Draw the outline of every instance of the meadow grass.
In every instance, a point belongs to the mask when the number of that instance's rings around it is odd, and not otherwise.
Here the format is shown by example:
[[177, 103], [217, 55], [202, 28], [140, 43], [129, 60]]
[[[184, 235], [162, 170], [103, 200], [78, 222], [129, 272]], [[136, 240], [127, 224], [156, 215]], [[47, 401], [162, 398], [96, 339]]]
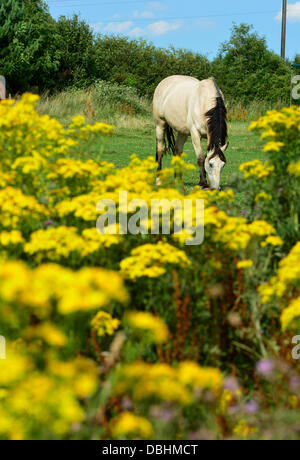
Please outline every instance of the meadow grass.
[[[146, 158], [155, 154], [155, 137], [154, 126], [148, 127], [144, 129], [117, 128], [115, 136], [108, 140], [103, 159], [114, 162], [117, 168], [126, 166], [129, 162], [130, 155], [134, 153], [141, 158]], [[255, 159], [266, 159], [262, 151], [262, 143], [257, 135], [248, 130], [248, 123], [238, 122], [229, 123], [229, 133], [230, 145], [226, 154], [228, 162], [222, 173], [222, 188], [227, 187], [233, 174], [239, 172], [239, 165], [245, 162]], [[192, 187], [198, 184], [199, 180], [199, 170], [197, 166], [196, 170], [185, 173], [184, 180], [186, 186]], [[187, 155], [187, 162], [197, 165], [196, 158], [190, 138], [186, 143], [184, 151]], [[171, 155], [165, 155], [162, 166], [167, 167], [170, 165]], [[205, 152], [207, 142], [203, 139], [203, 149]]]
[[[113, 162], [118, 169], [128, 165], [131, 155], [136, 154], [141, 158], [155, 155], [155, 130], [151, 110], [151, 103], [147, 100], [138, 96], [135, 91], [129, 88], [103, 83], [89, 90], [66, 91], [50, 97], [43, 96], [39, 104], [39, 113], [46, 113], [60, 121], [65, 125], [71, 121], [72, 116], [79, 114], [86, 116], [89, 122], [102, 121], [115, 125], [115, 135], [107, 141], [102, 159]], [[239, 164], [256, 159], [264, 160], [265, 156], [262, 151], [262, 143], [258, 135], [248, 131], [249, 121], [228, 121], [230, 146], [226, 154], [228, 162], [222, 173], [222, 189], [230, 186], [232, 175], [239, 173]], [[185, 186], [191, 188], [199, 183], [199, 171], [197, 166], [196, 170], [186, 173], [184, 180]], [[196, 158], [190, 138], [186, 143], [184, 151], [187, 155], [187, 161], [196, 165]], [[166, 155], [163, 162], [163, 167], [169, 167], [172, 156]], [[92, 149], [97, 152], [102, 142], [101, 138]], [[253, 118], [256, 111], [256, 105], [254, 110], [249, 110]], [[203, 140], [203, 150], [206, 151], [207, 142]]]

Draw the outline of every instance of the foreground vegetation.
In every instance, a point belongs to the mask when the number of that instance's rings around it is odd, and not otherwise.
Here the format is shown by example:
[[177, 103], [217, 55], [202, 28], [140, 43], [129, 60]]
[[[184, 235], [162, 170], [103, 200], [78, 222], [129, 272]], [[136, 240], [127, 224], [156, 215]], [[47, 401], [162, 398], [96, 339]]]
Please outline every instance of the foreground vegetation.
[[[193, 167], [187, 159], [175, 159], [161, 174], [162, 187], [155, 187], [155, 163], [152, 156], [144, 160], [132, 155], [130, 163], [117, 168], [112, 161], [104, 161], [104, 146], [115, 130], [103, 122], [87, 124], [81, 115], [64, 124], [36, 111], [37, 96], [24, 95], [20, 101], [0, 102], [0, 227], [1, 266], [0, 271], [0, 333], [7, 339], [7, 360], [0, 360], [0, 439], [299, 439], [300, 380], [298, 361], [291, 358], [291, 338], [299, 332], [299, 293], [300, 135], [300, 109], [296, 108], [273, 111], [251, 124], [251, 130], [262, 132], [263, 153], [257, 152], [257, 158], [240, 166], [240, 175], [231, 181], [233, 188], [218, 192], [204, 192], [197, 188], [183, 186], [178, 177]], [[120, 189], [128, 192], [128, 200], [143, 198], [149, 205], [152, 198], [191, 199], [195, 208], [197, 199], [205, 200], [205, 241], [200, 247], [184, 245], [193, 228], [187, 227], [185, 235], [148, 235], [148, 218], [136, 222], [142, 233], [137, 235], [99, 235], [95, 227], [101, 212], [96, 206], [100, 199], [109, 198], [118, 203]], [[241, 210], [239, 194], [248, 198]], [[125, 211], [117, 207], [118, 214]]]
[[205, 49], [201, 49], [202, 54], [172, 47], [165, 49], [155, 47], [152, 43], [142, 40], [133, 40], [120, 36], [95, 34], [87, 23], [76, 16], [69, 18], [63, 16], [56, 20], [49, 14], [47, 3], [40, 0], [2, 0], [0, 7], [0, 22], [3, 26], [0, 35], [0, 73], [7, 78], [8, 93], [19, 94], [28, 90], [57, 92], [69, 88], [87, 88], [100, 80], [135, 88], [140, 95], [151, 98], [155, 88], [162, 79], [173, 74], [191, 75], [201, 80], [214, 75], [227, 98], [244, 106], [255, 100], [261, 105], [261, 101], [272, 103], [288, 103], [290, 96], [290, 61], [283, 62], [281, 58], [267, 47], [266, 38], [258, 36], [248, 24], [233, 25], [231, 37], [227, 42], [220, 44], [219, 53], [213, 60], [209, 60], [205, 54]]

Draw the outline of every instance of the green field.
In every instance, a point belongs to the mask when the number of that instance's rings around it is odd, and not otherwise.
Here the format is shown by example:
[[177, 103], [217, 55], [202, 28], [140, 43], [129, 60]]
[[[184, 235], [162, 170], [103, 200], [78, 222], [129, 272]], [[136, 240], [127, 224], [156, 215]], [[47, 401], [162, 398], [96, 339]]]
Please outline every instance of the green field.
[[[126, 166], [129, 162], [130, 155], [137, 154], [141, 159], [155, 154], [155, 128], [152, 120], [151, 105], [149, 101], [134, 95], [131, 100], [130, 106], [135, 108], [136, 113], [132, 115], [123, 110], [129, 105], [118, 97], [119, 87], [113, 89], [109, 87], [106, 93], [98, 92], [94, 89], [89, 92], [82, 90], [74, 92], [64, 92], [50, 98], [46, 97], [40, 102], [39, 111], [54, 117], [61, 121], [64, 125], [68, 124], [73, 116], [78, 114], [87, 115], [88, 122], [103, 121], [116, 126], [115, 134], [108, 142], [105, 148], [104, 159], [115, 163], [117, 169]], [[226, 154], [228, 162], [222, 173], [221, 188], [226, 188], [230, 183], [230, 179], [234, 173], [238, 173], [240, 164], [258, 158], [265, 159], [262, 149], [262, 143], [258, 135], [248, 131], [249, 122], [234, 121], [229, 123], [229, 136], [230, 146]], [[199, 183], [199, 173], [198, 169], [185, 175], [184, 180], [187, 187], [193, 187]], [[191, 140], [185, 144], [185, 152], [188, 156], [188, 161], [196, 165], [196, 159]], [[170, 163], [170, 156], [165, 156], [163, 164], [166, 168]], [[256, 111], [252, 109], [250, 118], [256, 118], [257, 106]], [[94, 117], [89, 116], [89, 104], [94, 112]], [[203, 139], [203, 150], [206, 150], [206, 141]], [[99, 139], [99, 151], [103, 140]], [[97, 144], [93, 150], [97, 152]]]
[[[155, 155], [155, 138], [154, 127], [147, 125], [147, 129], [137, 129], [123, 128], [117, 129], [114, 137], [109, 140], [105, 150], [104, 159], [113, 162], [119, 168], [127, 165], [131, 154], [135, 153], [141, 158], [145, 158], [151, 155]], [[222, 178], [222, 188], [228, 186], [232, 174], [237, 173], [239, 169], [240, 164], [257, 158], [261, 159], [265, 158], [262, 152], [262, 144], [258, 136], [248, 130], [248, 123], [235, 122], [229, 124], [229, 134], [230, 146], [226, 154], [228, 162], [223, 171]], [[184, 179], [186, 186], [191, 187], [198, 184], [199, 180], [199, 173], [198, 169], [187, 173]], [[196, 164], [196, 160], [194, 150], [190, 139], [185, 146], [185, 152], [188, 156], [188, 162]], [[165, 156], [163, 165], [167, 167], [170, 163], [170, 155]], [[203, 148], [206, 149], [206, 141], [203, 141]]]

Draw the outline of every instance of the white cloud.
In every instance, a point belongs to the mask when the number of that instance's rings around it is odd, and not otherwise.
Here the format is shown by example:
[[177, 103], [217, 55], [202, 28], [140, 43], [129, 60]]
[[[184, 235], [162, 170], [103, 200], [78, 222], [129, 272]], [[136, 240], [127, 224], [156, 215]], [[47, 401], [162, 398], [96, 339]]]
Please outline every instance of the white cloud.
[[107, 33], [125, 34], [129, 36], [135, 37], [158, 36], [177, 30], [182, 27], [182, 24], [178, 22], [172, 23], [165, 21], [160, 21], [154, 22], [150, 24], [143, 28], [139, 27], [133, 27], [134, 24], [133, 21], [125, 21], [121, 22], [111, 22], [104, 26], [102, 22], [90, 25], [96, 33], [100, 31]]
[[148, 31], [153, 35], [157, 36], [158, 35], [162, 35], [172, 31], [178, 30], [181, 26], [178, 22], [176, 23], [172, 23], [165, 21], [157, 21], [147, 26]]
[[154, 17], [154, 13], [152, 11], [148, 10], [141, 11], [135, 10], [134, 13], [133, 12], [135, 18], [152, 18]]
[[103, 30], [105, 31], [103, 32], [118, 33], [125, 33], [129, 31], [133, 24], [133, 22], [131, 21], [126, 21], [122, 22], [112, 22], [106, 25]]
[[125, 34], [134, 37], [157, 36], [165, 34], [179, 29], [182, 25], [178, 22], [169, 22], [162, 20], [151, 23], [144, 27], [134, 26], [134, 21], [140, 19], [154, 19], [158, 11], [166, 10], [166, 4], [159, 1], [151, 1], [146, 4], [146, 8], [143, 10], [136, 10], [132, 12], [133, 19], [128, 21], [118, 22], [111, 22], [104, 27], [102, 23], [94, 25], [93, 28], [97, 27], [97, 31], [101, 28], [103, 32]]
[[135, 37], [141, 37], [146, 35], [147, 33], [146, 29], [142, 29], [142, 28], [137, 27], [133, 29], [129, 32], [129, 34], [130, 36]]
[[102, 22], [98, 22], [98, 23], [91, 24], [91, 28], [92, 28], [94, 32], [98, 33], [102, 27], [103, 25], [103, 23]]
[[[287, 17], [288, 21], [293, 22], [300, 22], [300, 1], [293, 4], [288, 4], [287, 9]], [[282, 9], [277, 15], [275, 18], [277, 21], [281, 21], [282, 19]]]

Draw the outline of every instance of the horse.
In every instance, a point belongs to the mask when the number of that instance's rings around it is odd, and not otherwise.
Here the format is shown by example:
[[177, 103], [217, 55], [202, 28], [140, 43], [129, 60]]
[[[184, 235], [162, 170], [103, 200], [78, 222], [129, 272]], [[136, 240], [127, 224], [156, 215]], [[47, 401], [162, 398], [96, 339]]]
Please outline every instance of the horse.
[[[227, 112], [223, 94], [213, 77], [202, 81], [192, 77], [179, 75], [173, 75], [160, 82], [155, 91], [153, 101], [153, 116], [156, 128], [156, 160], [158, 164], [158, 173], [161, 169], [163, 156], [167, 150], [178, 156], [183, 153], [184, 145], [190, 135], [191, 137], [200, 170], [200, 188], [205, 189], [220, 189], [221, 173], [226, 163], [225, 152], [229, 146], [227, 125]], [[208, 138], [207, 157], [203, 153], [201, 145], [201, 138]], [[177, 140], [175, 140], [174, 130], [178, 133]], [[206, 172], [211, 186], [208, 186]]]

